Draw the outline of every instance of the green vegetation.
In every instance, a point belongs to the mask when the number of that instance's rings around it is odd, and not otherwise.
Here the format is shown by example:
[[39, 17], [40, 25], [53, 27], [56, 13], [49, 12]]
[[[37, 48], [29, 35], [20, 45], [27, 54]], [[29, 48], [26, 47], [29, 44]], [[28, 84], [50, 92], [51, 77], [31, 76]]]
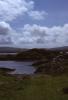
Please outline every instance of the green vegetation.
[[22, 61], [26, 60], [24, 61], [29, 60], [27, 61], [32, 60], [32, 61], [39, 60], [44, 60], [42, 59], [51, 60], [55, 55], [56, 57], [59, 52], [58, 51], [54, 51], [43, 49], [30, 49], [22, 52], [19, 52], [15, 54], [10, 54], [2, 55], [1, 53], [0, 58], [0, 60], [22, 60]]
[[6, 68], [2, 67], [2, 69], [0, 66], [0, 74], [3, 75], [9, 75], [7, 74], [16, 70], [14, 69]]
[[32, 49], [22, 52], [18, 53], [15, 58], [18, 60], [32, 60], [34, 61], [37, 60], [35, 61], [40, 60], [44, 60], [42, 59], [50, 60], [59, 53], [58, 51], [54, 51], [43, 49]]
[[33, 64], [33, 65], [36, 69], [36, 72], [35, 73], [50, 74], [51, 75], [60, 75], [66, 73], [64, 74], [68, 74], [68, 58], [66, 61], [65, 59], [61, 61], [56, 61], [52, 62], [54, 61], [49, 62], [45, 61], [38, 61]]
[[17, 56], [13, 54], [9, 54], [3, 55], [1, 53], [0, 57], [0, 61], [4, 61], [11, 60], [15, 60], [15, 56]]
[[14, 56], [10, 55], [2, 56], [0, 57], [2, 59], [1, 57], [3, 57], [3, 58], [5, 61], [7, 57], [7, 60], [26, 60], [24, 61], [30, 60], [34, 61], [34, 62], [33, 66], [37, 69], [35, 73], [36, 73], [36, 74], [28, 76], [29, 75], [10, 75], [6, 72], [10, 72], [11, 70], [12, 69], [7, 69], [3, 68], [3, 70], [1, 67], [0, 72], [0, 100], [68, 100], [68, 53], [64, 52], [54, 51], [50, 51], [42, 49], [33, 49], [19, 53]]
[[68, 76], [64, 75], [56, 77], [53, 77], [44, 75], [28, 76], [23, 75], [25, 76], [18, 76], [20, 75], [14, 76], [12, 76], [8, 75], [10, 76], [5, 76], [0, 74], [0, 100], [68, 100], [68, 94], [66, 94], [63, 92], [63, 88], [66, 87], [68, 87]]
[[0, 58], [0, 60], [18, 60], [22, 61], [20, 60], [25, 61], [23, 60], [28, 61], [26, 60], [30, 61], [29, 60], [35, 61], [40, 60], [45, 60], [49, 62], [54, 58], [59, 55], [60, 55], [61, 52], [66, 53], [64, 52], [68, 52], [66, 51], [60, 50], [62, 51], [58, 50], [60, 51], [55, 50], [45, 49], [38, 49], [34, 48], [36, 49], [31, 49], [19, 52], [18, 52], [15, 54], [10, 54], [2, 55], [1, 53]]

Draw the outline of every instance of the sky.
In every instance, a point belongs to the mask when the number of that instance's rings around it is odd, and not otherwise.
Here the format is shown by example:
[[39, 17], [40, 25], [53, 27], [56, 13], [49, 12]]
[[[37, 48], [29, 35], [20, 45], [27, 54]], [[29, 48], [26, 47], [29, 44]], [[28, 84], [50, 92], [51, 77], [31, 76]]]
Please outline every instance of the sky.
[[0, 0], [0, 46], [11, 46], [15, 47], [30, 48], [51, 48], [55, 47], [68, 46], [68, 0]]

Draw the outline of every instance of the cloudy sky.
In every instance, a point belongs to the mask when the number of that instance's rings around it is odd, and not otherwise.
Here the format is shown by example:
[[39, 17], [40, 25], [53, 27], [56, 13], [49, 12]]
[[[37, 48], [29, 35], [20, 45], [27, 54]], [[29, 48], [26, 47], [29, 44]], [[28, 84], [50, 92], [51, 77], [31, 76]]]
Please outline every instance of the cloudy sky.
[[12, 46], [26, 48], [33, 48], [38, 47], [47, 48], [63, 46], [68, 46], [68, 0], [0, 0], [0, 46]]

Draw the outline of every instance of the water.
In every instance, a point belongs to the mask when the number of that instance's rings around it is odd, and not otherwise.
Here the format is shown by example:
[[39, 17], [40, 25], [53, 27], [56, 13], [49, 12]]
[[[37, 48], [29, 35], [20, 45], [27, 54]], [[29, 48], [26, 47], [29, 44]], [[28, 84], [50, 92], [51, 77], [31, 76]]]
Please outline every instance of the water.
[[0, 53], [0, 55], [16, 55], [18, 53]]
[[17, 69], [13, 72], [11, 73], [14, 74], [33, 74], [35, 71], [35, 69], [32, 65], [31, 67], [32, 63], [33, 62], [20, 62], [16, 61], [18, 62], [14, 61], [0, 61], [0, 68], [4, 68]]

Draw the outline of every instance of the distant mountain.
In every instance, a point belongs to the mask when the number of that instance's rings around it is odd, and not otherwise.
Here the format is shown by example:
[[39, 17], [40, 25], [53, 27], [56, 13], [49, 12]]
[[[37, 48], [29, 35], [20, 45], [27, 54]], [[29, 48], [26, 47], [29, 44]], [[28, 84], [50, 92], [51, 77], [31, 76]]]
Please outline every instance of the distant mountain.
[[49, 50], [53, 50], [56, 51], [54, 50], [59, 51], [68, 51], [68, 46], [66, 46], [62, 47], [52, 48]]
[[11, 47], [0, 47], [0, 53], [13, 53], [25, 51], [26, 49], [17, 48]]
[[44, 53], [46, 51], [68, 51], [68, 46], [64, 46], [64, 47], [50, 48], [51, 49], [46, 48], [43, 48], [39, 49], [41, 48], [37, 49], [39, 48], [27, 49], [22, 48], [10, 47], [0, 47], [0, 53], [13, 53], [26, 51], [29, 52], [40, 52], [38, 53], [43, 52]]

